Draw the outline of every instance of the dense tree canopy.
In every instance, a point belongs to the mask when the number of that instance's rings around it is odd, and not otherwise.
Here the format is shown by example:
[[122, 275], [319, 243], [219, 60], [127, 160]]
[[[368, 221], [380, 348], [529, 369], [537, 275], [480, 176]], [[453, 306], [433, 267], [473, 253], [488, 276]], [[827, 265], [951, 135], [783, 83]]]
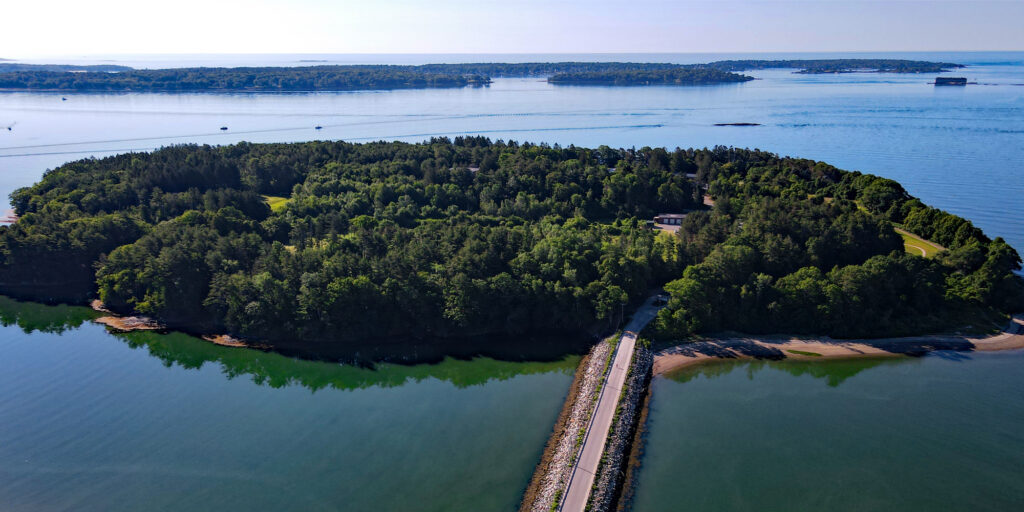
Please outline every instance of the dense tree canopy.
[[[459, 337], [489, 334], [598, 332], [618, 323], [626, 305], [665, 283], [673, 298], [655, 325], [660, 335], [676, 337], [721, 328], [761, 331], [779, 329], [849, 335], [931, 330], [1020, 307], [1019, 256], [1000, 239], [990, 240], [967, 221], [921, 204], [891, 180], [842, 171], [820, 163], [725, 147], [697, 150], [583, 148], [495, 142], [475, 136], [413, 144], [324, 142], [175, 147], [70, 163], [46, 173], [39, 183], [11, 195], [20, 221], [0, 230], [0, 291], [43, 299], [83, 299], [98, 295], [113, 311], [151, 314], [174, 325], [206, 330], [218, 329], [271, 342], [293, 338], [346, 342], [386, 337]], [[905, 254], [893, 223], [946, 245], [950, 249], [935, 260]], [[690, 212], [676, 237], [649, 229], [646, 221], [657, 212]], [[701, 207], [705, 186], [717, 200], [711, 211]]]
[[[673, 296], [652, 327], [654, 337], [675, 338], [698, 332], [729, 330], [760, 333], [781, 332], [861, 337], [913, 334], [966, 326], [987, 327], [995, 312], [1024, 310], [1022, 281], [1012, 273], [1020, 268], [1021, 258], [1003, 239], [990, 240], [967, 220], [921, 204], [893, 180], [838, 170], [823, 163], [795, 159], [751, 161], [745, 158], [713, 167], [709, 191], [719, 200], [711, 214], [688, 217], [679, 234], [690, 248], [684, 275], [664, 286]], [[905, 253], [894, 224], [948, 247], [934, 260]]]

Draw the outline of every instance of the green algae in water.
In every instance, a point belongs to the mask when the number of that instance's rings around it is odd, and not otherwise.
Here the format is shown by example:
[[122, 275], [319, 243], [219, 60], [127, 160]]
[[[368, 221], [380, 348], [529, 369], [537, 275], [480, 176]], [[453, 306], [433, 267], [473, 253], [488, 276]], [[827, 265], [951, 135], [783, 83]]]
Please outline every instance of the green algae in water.
[[183, 334], [131, 333], [114, 335], [88, 320], [98, 315], [86, 308], [32, 304], [0, 298], [0, 483], [0, 509], [127, 511], [336, 510], [515, 510], [566, 395], [578, 357], [570, 356], [551, 362], [513, 362], [482, 358], [415, 365], [379, 364], [372, 368], [296, 359], [258, 350], [222, 347]]
[[820, 353], [807, 351], [788, 349], [786, 351], [793, 354], [800, 355], [815, 357], [820, 357], [821, 355]]
[[299, 385], [314, 390], [329, 388], [344, 390], [363, 389], [370, 387], [396, 387], [429, 379], [445, 381], [459, 388], [486, 384], [491, 381], [509, 380], [517, 376], [550, 373], [572, 374], [581, 357], [572, 355], [551, 362], [510, 362], [481, 357], [465, 360], [446, 357], [440, 363], [407, 365], [391, 363], [381, 363], [368, 367], [293, 358], [272, 352], [221, 346], [181, 333], [160, 334], [151, 332], [133, 332], [115, 335], [133, 348], [144, 349], [168, 366], [178, 366], [189, 369], [197, 369], [207, 365], [219, 367], [222, 373], [229, 378], [250, 377], [253, 382], [277, 388], [292, 385]]
[[25, 332], [60, 333], [80, 327], [85, 322], [100, 317], [104, 314], [85, 307], [64, 305], [49, 306], [35, 303], [16, 300], [6, 296], [0, 295], [0, 325], [5, 327], [16, 326]]

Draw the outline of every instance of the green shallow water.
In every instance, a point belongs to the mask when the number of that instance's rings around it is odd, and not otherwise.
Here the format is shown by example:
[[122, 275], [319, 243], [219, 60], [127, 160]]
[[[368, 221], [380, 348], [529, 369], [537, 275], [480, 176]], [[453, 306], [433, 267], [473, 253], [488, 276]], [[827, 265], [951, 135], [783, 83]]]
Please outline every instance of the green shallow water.
[[687, 370], [653, 380], [647, 438], [632, 509], [636, 511], [843, 511], [898, 510], [903, 511], [1024, 510], [1024, 350], [1003, 353], [935, 354], [918, 359], [721, 363]]
[[374, 369], [293, 359], [272, 353], [220, 347], [186, 335], [142, 333], [115, 336], [88, 320], [96, 315], [86, 308], [43, 306], [0, 298], [0, 486], [0, 510], [194, 511], [271, 510], [515, 510], [566, 395], [578, 357], [551, 362], [507, 362], [482, 358], [409, 366], [380, 364]]

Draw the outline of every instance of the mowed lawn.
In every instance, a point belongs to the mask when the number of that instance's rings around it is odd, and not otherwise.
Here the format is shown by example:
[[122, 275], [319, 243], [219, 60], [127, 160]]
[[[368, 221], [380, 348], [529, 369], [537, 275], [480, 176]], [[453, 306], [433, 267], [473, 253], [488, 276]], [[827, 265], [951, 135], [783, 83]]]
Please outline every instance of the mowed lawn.
[[905, 230], [898, 228], [894, 229], [900, 234], [903, 239], [906, 252], [913, 254], [920, 255], [930, 259], [946, 248], [919, 237]]
[[277, 212], [284, 208], [290, 199], [288, 198], [276, 196], [270, 196], [264, 195], [263, 197], [273, 212]]

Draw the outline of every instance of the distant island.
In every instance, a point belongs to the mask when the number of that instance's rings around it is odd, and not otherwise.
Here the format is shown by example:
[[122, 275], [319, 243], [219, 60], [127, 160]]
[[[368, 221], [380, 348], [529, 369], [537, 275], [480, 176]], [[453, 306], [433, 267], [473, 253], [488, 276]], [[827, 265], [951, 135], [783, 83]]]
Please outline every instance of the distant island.
[[484, 75], [494, 77], [527, 77], [532, 76], [545, 77], [561, 73], [577, 73], [635, 71], [654, 71], [680, 69], [687, 66], [667, 63], [617, 62], [588, 62], [565, 61], [561, 62], [494, 63], [433, 64], [420, 65], [416, 67], [424, 72], [443, 73], [472, 74]]
[[707, 67], [686, 67], [659, 70], [613, 71], [600, 71], [565, 73], [558, 73], [547, 78], [549, 83], [563, 85], [695, 85], [737, 83], [753, 80], [753, 77]]
[[[826, 334], [837, 337], [877, 337], [994, 326], [1024, 305], [1019, 254], [1002, 239], [990, 239], [967, 220], [922, 204], [892, 180], [837, 169], [827, 164], [747, 149], [592, 149], [491, 141], [481, 137], [459, 137], [416, 144], [323, 142], [169, 147], [150, 153], [133, 153], [69, 163], [47, 172], [39, 183], [11, 195], [19, 221], [0, 230], [0, 292], [35, 300], [85, 302], [98, 297], [111, 312], [146, 315], [170, 326], [204, 334], [225, 334], [267, 345], [348, 346], [394, 339], [457, 340], [490, 335], [492, 340], [543, 333], [574, 341], [615, 327], [629, 306], [663, 284], [672, 298], [651, 327], [653, 337], [671, 339], [717, 330]], [[674, 234], [652, 229], [651, 218], [668, 211], [683, 219]]]
[[819, 59], [815, 60], [727, 60], [698, 64], [645, 63], [627, 62], [573, 62], [490, 63], [434, 64], [421, 65], [416, 67], [425, 72], [467, 74], [474, 74], [495, 77], [548, 76], [563, 74], [633, 72], [649, 72], [688, 69], [710, 69], [733, 72], [763, 69], [775, 69], [796, 68], [802, 73], [823, 73], [865, 71], [895, 73], [912, 73], [939, 72], [966, 67], [960, 64], [936, 62], [892, 59]]
[[0, 63], [0, 73], [41, 71], [50, 72], [102, 72], [106, 73], [130, 71], [134, 69], [128, 66], [104, 64], [102, 65], [81, 65], [59, 64], [33, 64], [11, 63]]
[[424, 72], [412, 66], [361, 65], [356, 66], [258, 67], [218, 68], [187, 68], [128, 70], [114, 73], [96, 72], [25, 71], [0, 73], [0, 89], [94, 92], [112, 91], [187, 92], [249, 91], [258, 92], [309, 91], [331, 91], [460, 87], [490, 83], [490, 78], [472, 75]]
[[719, 61], [703, 64], [603, 62], [502, 63], [432, 64], [413, 66], [385, 65], [341, 65], [331, 66], [143, 69], [139, 70], [117, 65], [80, 66], [62, 65], [0, 64], [0, 90], [39, 90], [65, 92], [301, 92], [463, 87], [489, 84], [492, 77], [546, 77], [550, 83], [558, 85], [677, 85], [686, 86], [745, 82], [754, 78], [737, 72], [748, 70], [779, 68], [796, 68], [798, 73], [842, 73], [862, 71], [897, 73], [939, 72], [962, 67], [958, 64], [886, 59], [826, 59], [822, 60], [763, 60]]
[[815, 60], [728, 60], [712, 62], [708, 66], [727, 71], [745, 71], [763, 69], [798, 68], [797, 73], [808, 74], [868, 72], [881, 73], [937, 73], [965, 67], [963, 64], [894, 59], [817, 59]]

